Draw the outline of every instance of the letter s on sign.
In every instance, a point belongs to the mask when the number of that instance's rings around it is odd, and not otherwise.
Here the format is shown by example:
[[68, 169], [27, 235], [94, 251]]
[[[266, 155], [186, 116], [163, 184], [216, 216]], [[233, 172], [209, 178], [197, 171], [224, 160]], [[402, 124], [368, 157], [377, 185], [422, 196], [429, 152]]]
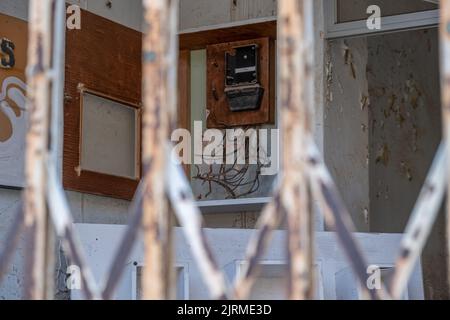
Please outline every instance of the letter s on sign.
[[14, 52], [15, 46], [13, 42], [7, 39], [3, 38], [0, 41], [0, 51], [1, 55], [0, 66], [2, 68], [8, 68], [6, 69], [13, 68], [15, 65], [15, 59]]

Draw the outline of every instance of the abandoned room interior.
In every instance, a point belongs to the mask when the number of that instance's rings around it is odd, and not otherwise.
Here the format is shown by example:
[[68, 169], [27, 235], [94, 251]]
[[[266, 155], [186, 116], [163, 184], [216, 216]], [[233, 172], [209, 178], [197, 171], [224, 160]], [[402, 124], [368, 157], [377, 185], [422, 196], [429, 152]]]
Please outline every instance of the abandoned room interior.
[[368, 299], [449, 300], [449, 279], [446, 192], [449, 181], [447, 135], [450, 119], [443, 106], [450, 104], [450, 30], [450, 1], [400, 0], [83, 0], [0, 0], [0, 300], [31, 299], [79, 300], [84, 299], [247, 299], [279, 300], [290, 299], [351, 300]]

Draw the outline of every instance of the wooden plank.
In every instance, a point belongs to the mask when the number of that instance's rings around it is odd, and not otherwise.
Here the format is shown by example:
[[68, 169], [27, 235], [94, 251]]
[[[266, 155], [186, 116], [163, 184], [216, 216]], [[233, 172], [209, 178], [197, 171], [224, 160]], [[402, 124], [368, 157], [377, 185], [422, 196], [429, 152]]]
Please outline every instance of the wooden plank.
[[245, 40], [267, 37], [273, 40], [277, 39], [277, 24], [276, 20], [269, 20], [271, 21], [266, 21], [249, 24], [237, 25], [229, 27], [226, 25], [222, 25], [214, 26], [214, 30], [210, 28], [206, 30], [195, 31], [191, 30], [184, 33], [180, 33], [179, 38], [179, 46], [181, 50], [194, 50], [205, 49], [208, 45]]
[[[180, 50], [179, 54], [178, 73], [178, 113], [177, 111], [178, 119], [178, 128], [186, 129], [190, 131], [191, 129], [191, 72], [190, 74], [191, 65], [190, 50]], [[190, 175], [190, 164], [183, 164], [184, 170], [188, 178]]]
[[83, 10], [81, 16], [83, 27], [79, 30], [68, 30], [66, 34], [66, 64], [64, 130], [63, 173], [63, 180], [65, 189], [124, 199], [131, 200], [137, 187], [139, 179], [131, 179], [99, 173], [80, 170], [81, 94], [79, 88], [80, 84], [88, 90], [112, 97], [116, 100], [126, 102], [130, 105], [141, 105], [141, 86], [142, 64], [141, 60], [142, 34], [138, 32]]

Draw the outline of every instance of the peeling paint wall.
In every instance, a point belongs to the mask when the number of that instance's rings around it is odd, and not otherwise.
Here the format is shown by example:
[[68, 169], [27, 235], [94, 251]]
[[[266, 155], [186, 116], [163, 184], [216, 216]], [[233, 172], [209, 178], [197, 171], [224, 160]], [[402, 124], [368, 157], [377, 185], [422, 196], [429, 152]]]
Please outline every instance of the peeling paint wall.
[[[324, 119], [325, 158], [351, 214], [358, 232], [403, 233], [441, 139], [441, 117], [439, 71], [438, 37], [436, 28], [401, 32], [375, 36], [334, 40], [329, 42], [326, 64], [326, 105]], [[445, 212], [441, 213], [422, 256], [425, 296], [429, 299], [448, 299], [448, 287], [444, 280], [446, 276]]]
[[342, 195], [343, 199], [349, 210], [358, 231], [363, 232], [369, 231], [369, 182], [368, 159], [369, 128], [368, 117], [368, 86], [366, 74], [367, 56], [367, 38], [356, 38], [354, 39], [342, 39], [329, 42], [326, 66], [326, 106], [324, 112], [324, 153], [326, 163]]
[[370, 169], [371, 191], [371, 229], [375, 231], [398, 232], [404, 228], [441, 139], [441, 117], [439, 79], [438, 39], [436, 29], [431, 29], [390, 34], [368, 38], [369, 55], [367, 72], [370, 96]]
[[[438, 38], [437, 29], [426, 29], [371, 37], [367, 39], [369, 52], [367, 73], [370, 96], [369, 120], [370, 128], [370, 232], [403, 232], [433, 159], [441, 139], [441, 112], [440, 99]], [[426, 297], [432, 299], [448, 298], [448, 286], [441, 280], [446, 279], [445, 218], [442, 211], [423, 254], [424, 285]]]

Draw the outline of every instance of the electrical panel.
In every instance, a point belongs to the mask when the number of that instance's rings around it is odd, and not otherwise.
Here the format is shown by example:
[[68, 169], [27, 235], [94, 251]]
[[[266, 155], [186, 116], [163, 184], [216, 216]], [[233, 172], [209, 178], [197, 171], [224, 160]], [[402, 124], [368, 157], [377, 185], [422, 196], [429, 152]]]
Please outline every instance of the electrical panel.
[[259, 109], [261, 104], [264, 93], [264, 89], [259, 82], [259, 54], [258, 45], [252, 43], [251, 45], [233, 48], [234, 52], [232, 53], [226, 53], [226, 78], [225, 93], [227, 97], [230, 110], [236, 112], [247, 110], [254, 110]]
[[207, 45], [207, 128], [224, 128], [238, 126], [256, 125], [273, 123], [275, 98], [274, 87], [274, 67], [275, 53], [273, 41], [268, 38], [255, 39]]

